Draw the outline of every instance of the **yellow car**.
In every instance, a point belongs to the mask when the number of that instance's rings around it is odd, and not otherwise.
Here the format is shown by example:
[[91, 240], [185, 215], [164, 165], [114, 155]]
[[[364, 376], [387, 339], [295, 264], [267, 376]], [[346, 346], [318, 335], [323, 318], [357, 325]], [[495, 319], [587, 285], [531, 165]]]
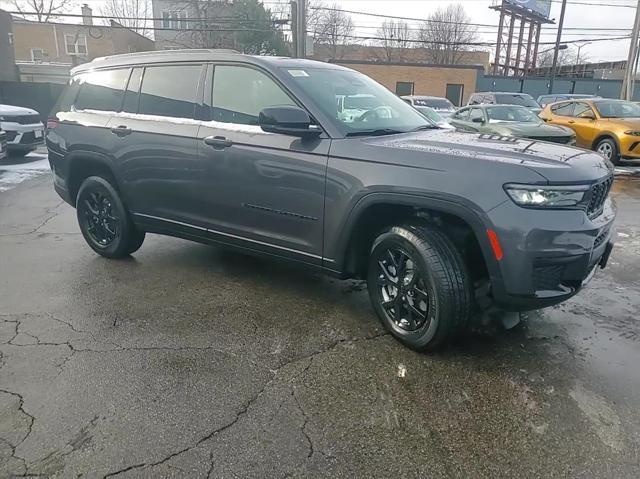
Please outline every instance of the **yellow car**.
[[621, 158], [640, 159], [640, 106], [632, 102], [609, 99], [588, 99], [559, 102], [547, 105], [539, 115], [545, 122], [556, 125], [566, 126], [574, 130], [576, 134], [576, 145], [585, 148], [597, 151], [615, 164], [618, 164]]

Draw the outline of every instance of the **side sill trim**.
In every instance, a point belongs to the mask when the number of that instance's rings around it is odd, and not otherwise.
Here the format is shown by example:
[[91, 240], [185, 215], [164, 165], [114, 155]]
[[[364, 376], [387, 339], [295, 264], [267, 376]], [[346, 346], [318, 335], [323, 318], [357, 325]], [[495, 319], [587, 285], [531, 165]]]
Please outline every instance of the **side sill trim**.
[[133, 215], [140, 217], [157, 220], [191, 228], [217, 235], [249, 242], [260, 245], [278, 249], [289, 252], [302, 255], [316, 259], [323, 260], [322, 256], [316, 255], [302, 251], [273, 244], [241, 236], [206, 228], [178, 221], [155, 216], [138, 213], [133, 213]]

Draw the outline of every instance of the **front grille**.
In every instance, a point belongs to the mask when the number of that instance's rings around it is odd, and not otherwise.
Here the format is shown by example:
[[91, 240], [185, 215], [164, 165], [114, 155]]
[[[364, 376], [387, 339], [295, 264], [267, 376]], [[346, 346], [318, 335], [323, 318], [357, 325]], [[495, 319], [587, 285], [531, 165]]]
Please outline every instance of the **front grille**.
[[6, 140], [9, 142], [14, 140], [17, 135], [17, 132], [15, 131], [6, 131]]
[[544, 266], [534, 266], [532, 278], [534, 290], [538, 291], [545, 290], [557, 290], [560, 284], [565, 269], [565, 265], [548, 265]]
[[602, 211], [603, 207], [613, 183], [613, 175], [603, 181], [592, 186], [590, 192], [590, 198], [587, 207], [587, 213], [590, 218], [598, 216]]
[[572, 136], [552, 136], [550, 137], [530, 137], [530, 139], [538, 141], [544, 141], [561, 144], [568, 144], [572, 140]]
[[22, 124], [32, 124], [39, 123], [40, 119], [38, 114], [32, 114], [28, 115], [21, 115], [11, 116], [3, 115], [3, 116], [7, 122], [12, 122]]
[[41, 138], [36, 138], [34, 132], [32, 131], [30, 132], [23, 133], [23, 134], [20, 140], [20, 144], [25, 144], [27, 145], [36, 143], [40, 143], [44, 140]]

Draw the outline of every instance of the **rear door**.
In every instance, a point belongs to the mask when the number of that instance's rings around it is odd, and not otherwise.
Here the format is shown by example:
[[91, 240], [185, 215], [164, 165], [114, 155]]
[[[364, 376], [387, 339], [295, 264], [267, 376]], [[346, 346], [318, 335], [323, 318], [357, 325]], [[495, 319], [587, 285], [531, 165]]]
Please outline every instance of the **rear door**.
[[114, 144], [115, 157], [121, 172], [128, 206], [139, 220], [169, 222], [195, 220], [199, 218], [201, 178], [204, 173], [204, 166], [197, 154], [197, 139], [198, 123], [193, 116], [202, 74], [203, 64], [169, 64], [164, 65], [150, 65], [134, 69], [124, 100], [122, 111], [113, 115], [108, 125]]
[[574, 102], [569, 101], [565, 102], [556, 103], [551, 105], [549, 110], [550, 114], [544, 114], [543, 119], [547, 122], [553, 124], [565, 126], [570, 126], [570, 122], [573, 118], [573, 113], [575, 105]]
[[207, 190], [202, 199], [209, 213], [208, 228], [222, 240], [307, 262], [320, 264], [322, 260], [322, 244], [325, 180], [330, 139], [324, 133], [320, 138], [306, 139], [264, 132], [258, 125], [258, 115], [263, 108], [275, 106], [301, 106], [278, 80], [267, 72], [253, 66], [238, 64], [218, 64], [211, 67], [205, 95], [210, 97], [207, 103], [211, 104], [208, 115], [198, 134], [199, 159], [206, 165]]

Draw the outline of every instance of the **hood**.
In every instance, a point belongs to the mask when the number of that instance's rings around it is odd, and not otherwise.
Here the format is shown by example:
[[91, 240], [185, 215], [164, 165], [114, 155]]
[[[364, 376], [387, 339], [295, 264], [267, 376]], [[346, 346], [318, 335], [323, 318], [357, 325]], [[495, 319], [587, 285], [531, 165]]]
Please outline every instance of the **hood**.
[[494, 123], [490, 126], [495, 126], [496, 131], [505, 132], [509, 132], [515, 136], [542, 137], [551, 137], [558, 136], [562, 137], [575, 135], [574, 134], [573, 130], [560, 126], [553, 125], [542, 122], [538, 124], [534, 123], [518, 122], [507, 122], [503, 123]]
[[599, 154], [591, 151], [565, 145], [512, 137], [502, 137], [489, 134], [466, 133], [453, 130], [439, 129], [381, 137], [366, 138], [362, 140], [374, 147], [399, 149], [415, 151], [419, 155], [432, 154], [450, 157], [452, 162], [459, 159], [508, 163], [529, 168], [545, 178], [550, 182], [572, 183], [594, 181], [613, 173], [613, 166]]
[[38, 115], [38, 112], [32, 109], [16, 106], [10, 105], [0, 104], [0, 115], [28, 115], [33, 114]]

